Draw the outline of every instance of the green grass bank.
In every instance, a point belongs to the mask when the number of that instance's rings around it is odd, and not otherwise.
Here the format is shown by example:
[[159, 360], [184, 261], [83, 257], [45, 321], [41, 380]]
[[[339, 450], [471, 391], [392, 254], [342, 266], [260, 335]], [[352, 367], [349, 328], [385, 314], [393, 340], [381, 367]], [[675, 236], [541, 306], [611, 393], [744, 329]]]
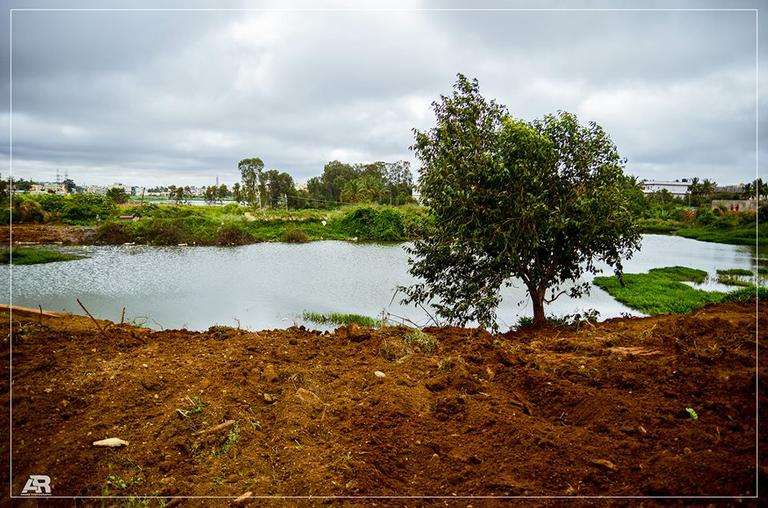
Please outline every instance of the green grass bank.
[[635, 274], [628, 273], [623, 275], [624, 287], [615, 276], [594, 277], [593, 284], [607, 292], [618, 301], [631, 308], [650, 315], [659, 314], [679, 314], [691, 312], [711, 303], [743, 301], [754, 298], [757, 293], [760, 299], [766, 298], [768, 291], [765, 287], [756, 288], [752, 284], [731, 292], [707, 291], [694, 287], [684, 282], [703, 283], [707, 277], [707, 272], [687, 267], [674, 266], [670, 267], [651, 269], [647, 273]]
[[0, 264], [10, 264], [11, 262], [15, 265], [28, 265], [64, 261], [70, 261], [86, 258], [83, 256], [73, 255], [47, 249], [37, 248], [13, 248], [13, 250], [3, 247], [0, 251]]

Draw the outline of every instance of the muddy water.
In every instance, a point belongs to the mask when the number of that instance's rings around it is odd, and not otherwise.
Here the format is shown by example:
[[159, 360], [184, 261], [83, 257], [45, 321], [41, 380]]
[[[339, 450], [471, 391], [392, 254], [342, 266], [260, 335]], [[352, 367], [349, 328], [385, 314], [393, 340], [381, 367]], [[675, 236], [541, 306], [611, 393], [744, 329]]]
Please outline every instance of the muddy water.
[[[119, 246], [115, 247], [69, 247], [64, 250], [90, 255], [88, 259], [60, 263], [0, 268], [0, 290], [6, 303], [12, 295], [12, 304], [83, 314], [74, 298], [78, 298], [98, 317], [119, 321], [122, 308], [126, 307], [126, 320], [157, 328], [176, 328], [205, 329], [215, 324], [257, 329], [282, 328], [301, 323], [302, 311], [345, 312], [376, 316], [384, 311], [425, 325], [430, 320], [421, 309], [399, 305], [399, 296], [391, 303], [396, 287], [413, 282], [407, 271], [407, 256], [402, 246], [360, 244], [326, 241], [298, 245], [267, 243], [232, 248]], [[626, 272], [641, 272], [656, 267], [679, 265], [703, 269], [714, 275], [716, 268], [751, 268], [756, 262], [754, 248], [717, 244], [661, 235], [644, 235], [641, 251], [624, 264]], [[548, 312], [560, 315], [596, 308], [604, 318], [636, 313], [594, 287], [591, 296], [575, 301], [564, 296], [548, 307]], [[515, 324], [519, 316], [532, 314], [522, 284], [515, 283], [503, 291], [504, 301], [499, 310], [500, 324]], [[706, 282], [707, 289], [723, 289], [717, 283]]]

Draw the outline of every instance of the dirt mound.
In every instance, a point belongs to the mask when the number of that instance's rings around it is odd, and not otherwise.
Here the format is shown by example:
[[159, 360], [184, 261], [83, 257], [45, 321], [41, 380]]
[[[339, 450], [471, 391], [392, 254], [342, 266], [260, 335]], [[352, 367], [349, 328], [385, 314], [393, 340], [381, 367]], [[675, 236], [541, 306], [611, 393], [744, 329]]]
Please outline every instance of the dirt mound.
[[[13, 240], [14, 245], [18, 244], [22, 245], [27, 244], [56, 244], [75, 245], [92, 244], [95, 239], [95, 234], [96, 228], [83, 226], [54, 225], [46, 224], [15, 224], [12, 226]], [[11, 226], [5, 225], [0, 225], [0, 245], [10, 245]]]
[[[528, 496], [533, 495], [664, 495], [753, 496], [757, 475], [755, 460], [755, 304], [711, 305], [691, 315], [611, 320], [579, 331], [560, 329], [492, 335], [481, 331], [455, 328], [426, 329], [440, 344], [429, 354], [405, 346], [406, 328], [344, 329], [332, 334], [296, 329], [252, 332], [217, 326], [202, 334], [183, 330], [152, 331], [125, 325], [108, 325], [105, 338], [86, 317], [51, 318], [13, 315], [13, 490], [19, 495], [30, 474], [49, 474], [54, 495], [190, 496], [289, 495], [333, 496], [430, 495]], [[114, 436], [130, 443], [120, 448], [97, 448], [91, 443]], [[768, 304], [760, 304], [760, 348], [765, 347]], [[759, 383], [760, 416], [765, 418], [766, 384]], [[0, 472], [7, 474], [8, 463], [3, 460]], [[8, 317], [0, 319], [7, 331]], [[8, 391], [6, 375], [1, 389]]]

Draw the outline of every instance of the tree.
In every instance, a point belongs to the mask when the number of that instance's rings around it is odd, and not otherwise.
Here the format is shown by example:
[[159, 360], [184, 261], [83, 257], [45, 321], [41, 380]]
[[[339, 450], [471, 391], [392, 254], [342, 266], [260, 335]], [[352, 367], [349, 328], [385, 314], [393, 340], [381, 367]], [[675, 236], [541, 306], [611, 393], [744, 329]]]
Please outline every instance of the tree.
[[238, 165], [241, 175], [242, 182], [241, 197], [247, 204], [253, 208], [261, 207], [262, 205], [260, 186], [261, 175], [264, 165], [263, 161], [259, 158], [251, 158], [241, 160]]
[[706, 178], [701, 184], [701, 193], [707, 200], [711, 201], [712, 197], [715, 193], [717, 189], [717, 183]]
[[237, 182], [233, 184], [232, 189], [232, 196], [233, 200], [237, 203], [239, 203], [242, 201], [241, 194], [241, 189], [240, 184], [241, 183]]
[[263, 177], [266, 188], [266, 203], [273, 208], [277, 208], [287, 203], [287, 196], [293, 193], [294, 189], [294, 183], [293, 179], [288, 173], [275, 170], [270, 170], [263, 173]]
[[[437, 120], [436, 127], [424, 132], [416, 130], [413, 149], [422, 163], [420, 171], [420, 192], [434, 219], [434, 229], [409, 250], [410, 273], [423, 281], [403, 289], [406, 303], [430, 304], [439, 316], [462, 326], [471, 321], [495, 329], [501, 287], [512, 285], [512, 276], [521, 279], [532, 301], [535, 327], [545, 323], [544, 306], [563, 294], [578, 297], [589, 291], [589, 283], [575, 284], [583, 272], [598, 273], [598, 260], [621, 269], [620, 258], [629, 258], [640, 243], [632, 208], [640, 188], [622, 173], [625, 162], [604, 130], [593, 122], [583, 127], [574, 115], [562, 111], [530, 123], [511, 118], [504, 107], [481, 97], [478, 82], [459, 76], [452, 95], [432, 104]], [[567, 282], [574, 283], [568, 290], [561, 289]]]
[[112, 187], [106, 191], [106, 196], [114, 202], [114, 203], [119, 204], [125, 203], [128, 201], [129, 197], [125, 190], [121, 187]]
[[188, 188], [187, 186], [187, 191], [185, 191], [185, 188], [181, 186], [177, 187], [175, 185], [171, 185], [168, 189], [169, 193], [169, 199], [173, 200], [176, 205], [184, 203], [187, 195], [189, 195]]
[[226, 185], [227, 184], [222, 184], [218, 187], [217, 194], [218, 199], [221, 203], [225, 199], [226, 199], [229, 194], [229, 191]]
[[750, 199], [764, 197], [766, 192], [766, 187], [761, 178], [754, 181], [744, 184], [741, 197], [744, 199]]
[[400, 161], [393, 163], [389, 163], [385, 165], [383, 175], [387, 184], [387, 188], [390, 195], [390, 204], [397, 205], [401, 205], [413, 200], [413, 178], [409, 162], [405, 161]]
[[68, 179], [63, 180], [62, 184], [64, 185], [67, 193], [74, 193], [78, 187], [72, 179], [66, 178]]
[[218, 187], [214, 186], [207, 186], [204, 192], [204, 198], [207, 204], [212, 204], [217, 200], [218, 196]]

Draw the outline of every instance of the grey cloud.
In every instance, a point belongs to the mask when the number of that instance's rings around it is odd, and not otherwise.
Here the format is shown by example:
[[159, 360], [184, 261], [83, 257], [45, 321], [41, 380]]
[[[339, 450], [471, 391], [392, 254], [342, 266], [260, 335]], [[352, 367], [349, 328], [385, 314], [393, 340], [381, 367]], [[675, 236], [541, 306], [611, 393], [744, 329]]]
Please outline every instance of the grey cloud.
[[14, 174], [49, 180], [57, 169], [68, 169], [79, 183], [104, 183], [120, 180], [130, 183], [208, 183], [217, 175], [234, 182], [238, 158], [257, 154], [271, 167], [290, 171], [301, 181], [320, 172], [324, 163], [336, 157], [352, 161], [404, 158], [413, 161], [411, 128], [427, 129], [434, 123], [428, 103], [449, 92], [457, 71], [479, 79], [483, 95], [508, 105], [514, 116], [530, 119], [562, 108], [605, 126], [629, 161], [628, 169], [642, 178], [699, 176], [731, 184], [754, 176], [754, 13], [609, 13], [407, 12], [272, 12], [198, 13], [14, 12]]

